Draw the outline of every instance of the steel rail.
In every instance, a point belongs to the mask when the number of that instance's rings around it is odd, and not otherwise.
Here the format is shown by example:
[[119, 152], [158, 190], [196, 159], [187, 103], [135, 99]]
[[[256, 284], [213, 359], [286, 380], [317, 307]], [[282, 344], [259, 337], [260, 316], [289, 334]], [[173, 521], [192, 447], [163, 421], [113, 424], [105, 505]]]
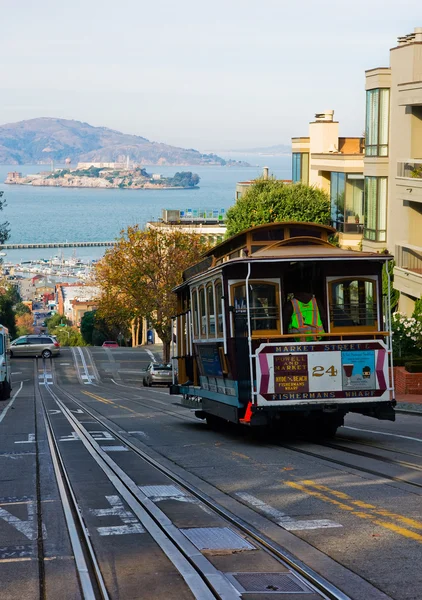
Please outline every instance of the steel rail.
[[59, 386], [55, 386], [71, 401], [87, 413], [115, 437], [131, 449], [141, 458], [188, 492], [229, 523], [252, 539], [255, 543], [274, 557], [282, 564], [291, 570], [309, 586], [310, 585], [319, 593], [328, 600], [352, 600], [347, 595], [285, 549], [281, 547], [242, 519], [236, 516], [227, 509], [217, 503], [210, 497], [196, 488], [181, 477], [157, 461], [135, 445], [117, 430], [112, 427], [96, 414], [95, 414], [66, 390]]
[[[418, 488], [422, 488], [422, 484], [416, 483], [400, 477], [385, 474], [375, 470], [364, 467], [351, 464], [344, 461], [323, 455], [313, 451], [295, 447], [288, 444], [283, 444], [281, 443], [276, 445], [281, 448], [285, 448], [294, 452], [310, 456], [345, 467], [355, 469], [353, 470], [364, 472], [384, 479], [388, 479], [399, 483], [403, 483]], [[320, 443], [316, 442], [316, 444], [325, 447], [330, 447]], [[372, 454], [369, 458], [375, 458]], [[349, 453], [354, 454], [351, 450]], [[343, 451], [347, 453], [347, 449]]]
[[[406, 456], [410, 456], [418, 458], [422, 458], [422, 454], [419, 454], [402, 450], [400, 450], [393, 448], [387, 448], [373, 443], [368, 441], [363, 441], [355, 439], [342, 437], [338, 437], [337, 440], [338, 441], [349, 443], [354, 443], [358, 445], [361, 445], [370, 447], [392, 453], [401, 454]], [[372, 455], [375, 457], [378, 455]]]
[[422, 471], [422, 466], [416, 464], [381, 456], [374, 454], [361, 450], [353, 448], [349, 448], [338, 444], [334, 444], [330, 442], [324, 442], [318, 445], [352, 454], [376, 460], [390, 464], [401, 466], [418, 471]]
[[[89, 533], [86, 527], [62, 459], [48, 412], [44, 403], [38, 381], [37, 382], [42, 407], [45, 427], [54, 471], [64, 515], [67, 527], [84, 600], [97, 600], [99, 595], [102, 600], [110, 600], [90, 538]], [[44, 384], [47, 388], [46, 365], [44, 359], [43, 364]], [[95, 577], [96, 585], [94, 590], [91, 574], [92, 570]], [[86, 559], [87, 555], [91, 564], [91, 570]], [[84, 550], [81, 540], [81, 536], [85, 546]], [[38, 368], [38, 358], [36, 364]]]
[[[145, 529], [157, 543], [182, 576], [195, 598], [199, 600], [239, 600], [240, 594], [222, 573], [215, 568], [204, 555], [200, 554], [197, 549], [141, 491], [125, 472], [110, 458], [55, 393], [49, 387], [48, 391], [66, 418], [75, 428], [81, 440], [85, 447], [135, 514]], [[69, 398], [85, 411], [89, 413], [84, 406]], [[66, 395], [66, 391], [60, 390]]]

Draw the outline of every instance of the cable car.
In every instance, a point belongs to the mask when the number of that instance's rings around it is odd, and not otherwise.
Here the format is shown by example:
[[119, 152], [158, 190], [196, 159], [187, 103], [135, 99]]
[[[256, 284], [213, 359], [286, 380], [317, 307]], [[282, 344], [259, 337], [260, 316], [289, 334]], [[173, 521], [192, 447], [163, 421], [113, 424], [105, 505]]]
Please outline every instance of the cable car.
[[275, 426], [298, 427], [328, 436], [333, 436], [348, 412], [389, 420], [395, 420], [389, 294], [383, 297], [382, 273], [391, 255], [341, 249], [328, 242], [334, 228], [313, 223], [283, 222], [256, 226], [231, 237], [208, 251], [199, 262], [183, 272], [183, 283], [176, 288], [178, 312], [175, 318], [176, 341], [175, 356], [178, 362], [178, 384], [172, 386], [171, 393], [182, 395], [181, 404], [196, 409], [196, 415], [214, 426], [224, 420], [249, 426]]

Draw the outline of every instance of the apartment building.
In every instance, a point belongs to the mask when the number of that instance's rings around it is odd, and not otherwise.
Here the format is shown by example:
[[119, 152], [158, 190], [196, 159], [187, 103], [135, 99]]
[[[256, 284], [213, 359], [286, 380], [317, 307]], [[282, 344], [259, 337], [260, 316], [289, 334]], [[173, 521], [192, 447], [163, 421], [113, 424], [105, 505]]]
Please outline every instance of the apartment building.
[[327, 191], [330, 196], [332, 225], [339, 231], [340, 246], [358, 248], [362, 240], [364, 203], [363, 199], [364, 187], [363, 162], [363, 137], [339, 137], [339, 122], [334, 120], [334, 110], [327, 110], [315, 115], [315, 120], [309, 123], [309, 137], [292, 137], [292, 175], [294, 183], [300, 182], [304, 184], [317, 186]]
[[398, 38], [398, 45], [390, 50], [390, 66], [366, 70], [366, 125], [364, 166], [365, 194], [364, 228], [362, 245], [364, 250], [382, 250], [386, 248], [395, 256], [394, 286], [401, 292], [399, 309], [407, 314], [412, 314], [415, 300], [422, 297], [422, 28], [415, 28], [414, 33]]

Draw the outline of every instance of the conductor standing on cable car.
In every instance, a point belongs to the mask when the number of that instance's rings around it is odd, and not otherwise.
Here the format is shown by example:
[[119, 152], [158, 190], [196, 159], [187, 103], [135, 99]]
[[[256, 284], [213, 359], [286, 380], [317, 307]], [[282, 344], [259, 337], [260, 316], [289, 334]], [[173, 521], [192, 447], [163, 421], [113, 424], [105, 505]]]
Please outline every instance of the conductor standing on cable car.
[[[323, 308], [311, 292], [303, 291], [298, 291], [289, 295], [288, 299], [283, 312], [284, 329], [287, 333], [298, 334], [303, 334], [307, 333], [316, 334], [324, 333], [323, 320], [325, 316]], [[311, 336], [300, 335], [295, 341], [308, 342], [315, 341], [319, 339], [317, 335]]]

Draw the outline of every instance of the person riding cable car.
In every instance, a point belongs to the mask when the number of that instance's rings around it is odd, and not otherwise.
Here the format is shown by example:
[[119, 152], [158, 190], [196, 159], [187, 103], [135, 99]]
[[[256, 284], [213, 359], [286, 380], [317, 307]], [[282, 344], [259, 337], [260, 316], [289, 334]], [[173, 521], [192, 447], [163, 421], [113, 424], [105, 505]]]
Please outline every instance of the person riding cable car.
[[[287, 324], [287, 333], [300, 334], [309, 333], [316, 334], [325, 332], [321, 316], [322, 310], [313, 294], [308, 292], [297, 292], [297, 293], [289, 295], [289, 299], [286, 305], [284, 313], [284, 323]], [[306, 342], [317, 341], [320, 337], [302, 336], [295, 338], [295, 341]]]

